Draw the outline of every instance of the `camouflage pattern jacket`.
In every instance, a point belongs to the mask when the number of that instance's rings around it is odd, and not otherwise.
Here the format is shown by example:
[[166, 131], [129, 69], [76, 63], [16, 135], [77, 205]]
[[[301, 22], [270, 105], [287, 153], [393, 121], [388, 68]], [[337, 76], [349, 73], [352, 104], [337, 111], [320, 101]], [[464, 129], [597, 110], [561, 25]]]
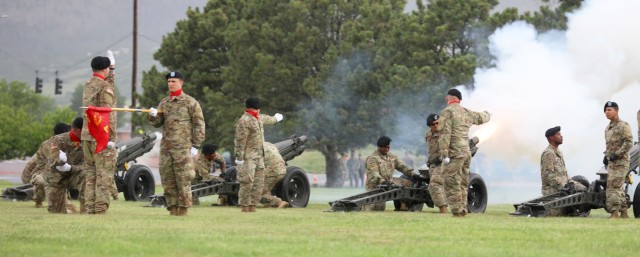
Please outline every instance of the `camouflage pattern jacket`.
[[367, 157], [365, 164], [368, 178], [367, 180], [367, 184], [375, 185], [379, 185], [385, 180], [392, 181], [393, 172], [397, 170], [404, 174], [404, 175], [411, 176], [413, 172], [413, 169], [404, 164], [395, 154], [389, 153], [387, 155], [383, 155], [376, 149], [373, 154]]
[[265, 177], [277, 177], [286, 174], [286, 164], [277, 147], [273, 144], [268, 142], [264, 142], [265, 158], [264, 156], [265, 170]]
[[[114, 92], [114, 74], [111, 70], [105, 80], [103, 80], [95, 75], [87, 82], [83, 91], [83, 106], [109, 107], [112, 108], [116, 107], [117, 101]], [[116, 140], [117, 116], [115, 110], [110, 113], [110, 124], [109, 141], [115, 142]], [[83, 126], [81, 140], [88, 141], [95, 141], [95, 140], [89, 131], [87, 123], [88, 119], [86, 112], [83, 112]]]
[[272, 124], [276, 123], [276, 117], [260, 114], [258, 119], [245, 111], [235, 125], [234, 155], [236, 160], [241, 160], [241, 161], [259, 158], [264, 158], [264, 149], [263, 145], [264, 141], [264, 133], [263, 124]]
[[425, 140], [427, 144], [428, 148], [428, 154], [427, 163], [430, 168], [432, 164], [437, 166], [441, 164], [440, 157], [439, 147], [438, 142], [440, 138], [440, 132], [433, 133], [429, 128], [425, 136]]
[[49, 138], [40, 144], [38, 151], [34, 154], [24, 168], [23, 173], [21, 178], [24, 184], [29, 184], [32, 177], [36, 175], [42, 174], [45, 168], [47, 160], [45, 154], [46, 149], [49, 147], [49, 143], [52, 138]]
[[633, 145], [633, 138], [630, 125], [626, 122], [619, 119], [616, 121], [612, 122], [606, 127], [605, 132], [606, 149], [604, 153], [608, 158], [612, 153], [618, 156], [617, 160], [624, 161], [628, 162], [630, 157], [629, 155], [629, 151]]
[[[47, 163], [45, 167], [45, 180], [49, 185], [54, 186], [58, 184], [63, 180], [70, 176], [73, 173], [79, 173], [83, 172], [83, 152], [79, 142], [75, 142], [70, 139], [70, 132], [66, 132], [55, 136], [51, 138], [46, 154]], [[65, 152], [67, 156], [67, 163], [72, 166], [70, 172], [61, 172], [56, 169], [56, 166], [60, 166], [64, 164], [59, 158], [59, 151]]]
[[216, 157], [212, 160], [208, 160], [202, 153], [198, 158], [195, 163], [196, 178], [194, 179], [197, 181], [210, 180], [215, 177], [211, 174], [214, 163], [218, 163], [221, 167], [221, 171], [224, 173], [226, 166], [224, 159], [220, 154], [216, 154]]
[[543, 195], [547, 195], [559, 192], [559, 189], [563, 187], [569, 180], [568, 174], [562, 152], [559, 149], [549, 145], [543, 152], [541, 156], [541, 171], [542, 191]]
[[441, 157], [460, 158], [470, 154], [470, 150], [468, 134], [470, 126], [483, 124], [489, 121], [490, 115], [486, 112], [477, 112], [471, 111], [463, 107], [458, 103], [451, 103], [440, 113], [440, 121], [438, 129], [440, 133], [439, 145]]
[[161, 150], [182, 149], [189, 149], [193, 147], [199, 148], [205, 137], [205, 124], [202, 110], [198, 102], [192, 97], [183, 92], [183, 93], [175, 97], [168, 96], [162, 99], [158, 106], [158, 113], [156, 117], [149, 116], [149, 121], [151, 125], [157, 128], [164, 125], [161, 146]]

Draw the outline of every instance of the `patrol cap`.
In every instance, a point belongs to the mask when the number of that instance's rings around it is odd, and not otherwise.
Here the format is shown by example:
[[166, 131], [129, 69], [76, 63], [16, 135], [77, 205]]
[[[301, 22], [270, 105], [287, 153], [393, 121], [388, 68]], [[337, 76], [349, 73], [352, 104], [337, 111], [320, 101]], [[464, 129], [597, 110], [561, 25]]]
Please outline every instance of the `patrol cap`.
[[603, 110], [606, 110], [607, 106], [608, 107], [618, 108], [618, 104], [615, 102], [609, 101], [605, 103]]
[[102, 56], [97, 56], [93, 58], [91, 62], [91, 68], [94, 70], [103, 70], [107, 68], [111, 65], [109, 58]]
[[556, 134], [561, 131], [561, 127], [559, 126], [555, 126], [557, 127], [549, 128], [545, 133], [545, 137], [548, 138], [555, 135]]
[[460, 100], [462, 100], [461, 92], [457, 89], [453, 88], [451, 89], [446, 93], [448, 94], [446, 95], [455, 96]]
[[202, 148], [202, 152], [205, 156], [206, 155], [212, 154], [216, 152], [218, 148], [218, 146], [213, 144], [204, 144]]
[[426, 122], [427, 126], [429, 126], [433, 125], [433, 123], [439, 119], [439, 115], [435, 114], [432, 114], [428, 115]]
[[389, 137], [385, 136], [381, 136], [377, 141], [377, 146], [380, 147], [389, 146], [391, 141], [392, 141]]
[[169, 73], [165, 76], [167, 81], [168, 79], [172, 78], [176, 78], [182, 80], [184, 80], [184, 78], [183, 74], [177, 71], [173, 71]]
[[255, 109], [260, 109], [260, 102], [258, 98], [256, 97], [248, 97], [245, 102], [245, 106], [246, 108]]

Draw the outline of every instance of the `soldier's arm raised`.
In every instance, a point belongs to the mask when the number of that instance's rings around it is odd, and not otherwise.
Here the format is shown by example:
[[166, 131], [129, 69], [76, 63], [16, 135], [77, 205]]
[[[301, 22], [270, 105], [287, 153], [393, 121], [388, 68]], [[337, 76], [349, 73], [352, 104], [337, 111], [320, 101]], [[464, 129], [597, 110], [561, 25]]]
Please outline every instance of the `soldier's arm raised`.
[[273, 116], [266, 115], [264, 114], [260, 114], [259, 117], [263, 124], [275, 124], [277, 121], [275, 117]]
[[490, 114], [486, 111], [482, 112], [472, 112], [473, 122], [474, 125], [480, 125], [485, 123], [489, 121], [490, 119]]
[[198, 102], [194, 100], [195, 104], [192, 107], [191, 117], [192, 129], [192, 145], [198, 149], [203, 142], [205, 137], [205, 124], [202, 110]]

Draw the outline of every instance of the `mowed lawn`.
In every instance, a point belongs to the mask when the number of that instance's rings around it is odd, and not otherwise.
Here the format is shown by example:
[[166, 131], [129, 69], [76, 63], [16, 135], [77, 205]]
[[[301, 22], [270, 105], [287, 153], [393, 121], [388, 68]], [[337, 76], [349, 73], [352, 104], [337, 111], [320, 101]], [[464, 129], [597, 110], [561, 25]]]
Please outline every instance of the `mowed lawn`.
[[[620, 220], [609, 220], [603, 210], [593, 211], [590, 218], [537, 218], [513, 217], [508, 215], [514, 208], [509, 205], [491, 205], [485, 214], [472, 214], [464, 218], [453, 218], [449, 215], [441, 215], [429, 208], [419, 213], [393, 212], [390, 208], [385, 212], [357, 212], [347, 213], [325, 212], [329, 207], [326, 203], [314, 202], [308, 208], [280, 209], [260, 209], [255, 213], [241, 213], [239, 208], [209, 206], [215, 197], [206, 197], [202, 205], [193, 207], [187, 217], [173, 217], [163, 208], [143, 207], [144, 202], [113, 201], [108, 214], [100, 216], [80, 215], [49, 215], [45, 209], [35, 209], [32, 202], [16, 202], [0, 200], [0, 256], [299, 256], [552, 256], [637, 256], [640, 246], [640, 219]], [[326, 194], [330, 189], [313, 188], [311, 193]]]

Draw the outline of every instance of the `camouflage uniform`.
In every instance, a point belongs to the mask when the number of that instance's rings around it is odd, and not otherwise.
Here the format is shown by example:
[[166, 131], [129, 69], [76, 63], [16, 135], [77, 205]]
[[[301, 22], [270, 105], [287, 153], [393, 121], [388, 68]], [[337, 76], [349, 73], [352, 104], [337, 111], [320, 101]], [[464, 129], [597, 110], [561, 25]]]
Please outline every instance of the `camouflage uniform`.
[[[96, 141], [90, 133], [87, 122], [88, 118], [86, 112], [83, 112], [83, 128], [81, 137], [84, 154], [84, 161], [86, 168], [84, 197], [86, 202], [86, 210], [88, 214], [105, 213], [109, 207], [110, 186], [111, 188], [113, 174], [115, 170], [117, 155], [115, 147], [111, 148], [106, 148], [99, 153], [95, 153], [96, 147]], [[83, 93], [83, 106], [109, 107], [111, 108], [116, 107], [116, 100], [114, 92], [114, 74], [111, 70], [105, 81], [94, 75], [86, 84]], [[116, 142], [116, 131], [117, 117], [116, 112], [110, 112], [109, 137], [109, 141]]]
[[[573, 182], [574, 186], [577, 191], [585, 191], [586, 187], [580, 183], [574, 181], [569, 178], [562, 152], [557, 148], [551, 145], [549, 145], [543, 152], [541, 156], [541, 170], [542, 192], [543, 196], [545, 196], [557, 193], [569, 182]], [[562, 209], [553, 209], [549, 212], [551, 216], [560, 216], [564, 214]]]
[[198, 102], [192, 97], [183, 92], [177, 96], [169, 96], [162, 99], [158, 106], [158, 113], [156, 117], [149, 116], [149, 123], [155, 127], [159, 127], [164, 125], [161, 143], [160, 160], [160, 173], [168, 211], [173, 207], [186, 208], [192, 206], [191, 182], [195, 177], [194, 164], [190, 152], [191, 147], [199, 148], [205, 137], [205, 125], [202, 110]]
[[33, 200], [37, 203], [42, 203], [46, 196], [46, 181], [44, 180], [43, 173], [44, 173], [47, 160], [46, 157], [46, 151], [48, 150], [51, 138], [50, 138], [42, 142], [38, 150], [32, 157], [32, 158], [25, 167], [22, 176], [23, 182], [25, 178], [27, 178], [27, 182], [33, 186]]
[[[225, 179], [211, 175], [212, 167], [214, 167], [214, 163], [218, 163], [222, 167], [224, 172], [224, 167], [226, 166], [224, 158], [219, 154], [216, 153], [214, 160], [208, 160], [203, 153], [198, 158], [195, 162], [195, 176], [191, 183], [194, 184], [200, 183], [203, 181], [210, 181], [212, 180], [218, 182], [224, 182]], [[199, 205], [199, 198], [192, 195], [192, 205]]]
[[276, 207], [280, 205], [283, 201], [283, 200], [271, 194], [272, 189], [274, 188], [278, 181], [282, 180], [286, 173], [286, 164], [283, 158], [280, 154], [278, 148], [273, 144], [268, 142], [264, 142], [264, 149], [265, 153], [264, 160], [265, 167], [264, 178], [264, 186], [261, 198], [259, 202], [266, 206]]
[[29, 184], [31, 179], [31, 176], [34, 171], [36, 166], [37, 166], [36, 162], [39, 156], [37, 151], [30, 159], [27, 163], [24, 168], [21, 176], [21, 180], [23, 184]]
[[469, 143], [468, 132], [471, 125], [479, 125], [488, 122], [490, 118], [489, 114], [485, 112], [473, 112], [463, 107], [458, 103], [451, 103], [441, 112], [438, 130], [440, 133], [440, 138], [438, 142], [441, 158], [450, 157], [450, 163], [442, 165], [443, 173], [445, 180], [445, 191], [449, 205], [453, 214], [463, 214], [467, 212], [467, 195], [469, 174], [471, 155]]
[[[633, 138], [630, 125], [626, 122], [619, 119], [618, 120], [610, 123], [605, 130], [606, 151], [604, 153], [608, 160], [607, 170], [608, 170], [606, 194], [606, 206], [611, 212], [615, 211], [619, 212], [628, 208], [626, 200], [626, 196], [624, 190], [624, 183], [626, 174], [629, 170], [630, 160], [629, 151], [633, 144]], [[610, 160], [608, 157], [613, 154], [617, 155], [617, 160]]]
[[[394, 154], [390, 153], [383, 155], [377, 150], [375, 150], [372, 155], [368, 156], [365, 163], [367, 177], [366, 186], [366, 191], [370, 191], [375, 189], [386, 180], [391, 182], [396, 185], [411, 186], [411, 181], [407, 179], [393, 177], [393, 172], [397, 170], [409, 177], [413, 175], [413, 169], [407, 166]], [[373, 204], [364, 206], [364, 210], [371, 211], [384, 211], [386, 203]]]
[[361, 162], [355, 158], [356, 157], [352, 155], [347, 162], [347, 166], [349, 170], [349, 181], [350, 187], [359, 187], [360, 178], [359, 171], [361, 167]]
[[[83, 160], [83, 150], [80, 146], [80, 142], [75, 142], [70, 139], [70, 132], [66, 132], [55, 136], [50, 139], [50, 143], [45, 155], [47, 160], [44, 177], [47, 183], [47, 197], [49, 202], [48, 211], [51, 213], [72, 213], [76, 212], [75, 207], [72, 207], [68, 197], [68, 190], [73, 189], [80, 190], [80, 207], [83, 211], [83, 182], [85, 175]], [[71, 170], [67, 172], [61, 172], [56, 169], [56, 166], [60, 166], [64, 164], [59, 158], [59, 151], [66, 153], [67, 157], [67, 163], [71, 166]]]
[[239, 199], [240, 206], [255, 206], [260, 200], [264, 186], [264, 171], [265, 167], [264, 162], [265, 153], [263, 145], [264, 141], [264, 133], [263, 124], [273, 124], [277, 122], [275, 117], [260, 114], [258, 119], [246, 112], [239, 118], [235, 126], [235, 138], [234, 142], [235, 146], [234, 153], [236, 161], [237, 159], [245, 162], [238, 167], [238, 181], [240, 182]]
[[425, 134], [425, 139], [428, 146], [428, 151], [429, 153], [427, 163], [429, 167], [429, 175], [430, 179], [429, 181], [428, 190], [433, 201], [435, 206], [439, 207], [443, 206], [447, 206], [446, 196], [444, 189], [444, 180], [442, 172], [439, 150], [438, 139], [439, 141], [439, 132], [434, 133], [430, 130]]

